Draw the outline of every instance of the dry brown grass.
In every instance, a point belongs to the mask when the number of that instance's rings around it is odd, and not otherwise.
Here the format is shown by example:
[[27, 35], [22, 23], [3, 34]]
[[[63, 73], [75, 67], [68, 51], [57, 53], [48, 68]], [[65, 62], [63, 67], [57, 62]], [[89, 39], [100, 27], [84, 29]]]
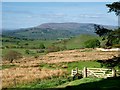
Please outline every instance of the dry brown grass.
[[89, 52], [84, 52], [80, 50], [70, 50], [68, 51], [64, 51], [52, 53], [47, 54], [45, 57], [43, 57], [41, 61], [45, 62], [46, 63], [52, 63], [67, 62], [71, 62], [83, 60], [105, 60], [113, 58], [114, 56], [118, 56], [119, 52], [102, 52], [98, 51], [100, 52], [94, 50]]
[[2, 74], [3, 72], [2, 79], [2, 84], [3, 88], [7, 87], [11, 87], [15, 86], [15, 82], [17, 84], [24, 84], [29, 83], [34, 81], [43, 79], [52, 78], [54, 76], [60, 76], [66, 74], [66, 72], [62, 70], [59, 69], [59, 70], [42, 69], [41, 69], [38, 67], [30, 67], [26, 68], [15, 68], [7, 69], [3, 70]]
[[[55, 66], [56, 70], [45, 69], [43, 68], [40, 69], [39, 64], [40, 66], [40, 63], [52, 64], [55, 63], [59, 65], [58, 63], [63, 62], [71, 62], [83, 60], [104, 60], [112, 58], [114, 56], [118, 56], [119, 53], [117, 52], [102, 52], [98, 51], [100, 52], [94, 50], [90, 51], [83, 52], [86, 51], [83, 49], [79, 49], [81, 50], [75, 50], [63, 51], [51, 53], [47, 54], [48, 55], [40, 56], [40, 57], [36, 59], [33, 57], [25, 58], [27, 57], [25, 57], [21, 59], [16, 62], [15, 61], [12, 63], [16, 65], [16, 67], [9, 68], [7, 69], [3, 69], [2, 72], [2, 86], [5, 87], [10, 87], [15, 85], [15, 80], [17, 84], [29, 83], [34, 81], [43, 79], [50, 78], [54, 76], [60, 76], [66, 73], [65, 71], [59, 69], [58, 70]], [[8, 64], [10, 63], [6, 61], [4, 62], [2, 63], [4, 64]], [[67, 65], [65, 65], [63, 66], [60, 67], [67, 68]]]

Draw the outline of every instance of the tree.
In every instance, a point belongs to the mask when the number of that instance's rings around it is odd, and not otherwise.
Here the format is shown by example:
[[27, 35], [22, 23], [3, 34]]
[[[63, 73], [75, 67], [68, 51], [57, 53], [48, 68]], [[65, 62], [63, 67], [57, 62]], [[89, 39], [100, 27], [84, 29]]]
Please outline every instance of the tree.
[[95, 33], [99, 35], [101, 38], [102, 36], [102, 41], [106, 41], [105, 42], [104, 46], [105, 44], [104, 48], [105, 47], [108, 46], [106, 47], [112, 46], [116, 44], [120, 44], [120, 38], [119, 40], [120, 36], [120, 29], [112, 30], [107, 29], [99, 25], [94, 25], [95, 31]]
[[114, 2], [111, 4], [106, 4], [106, 5], [109, 9], [108, 13], [109, 12], [115, 12], [115, 13], [117, 16], [120, 15], [120, 1], [118, 2]]
[[12, 62], [14, 62], [12, 61], [20, 58], [22, 58], [22, 54], [16, 51], [11, 50], [6, 54], [5, 54], [4, 58], [5, 60], [9, 60], [11, 64]]
[[106, 44], [107, 45], [109, 46], [109, 44], [112, 46], [118, 44], [120, 44], [120, 29], [115, 29], [117, 30], [112, 31], [107, 37], [108, 40]]
[[100, 45], [100, 41], [97, 39], [92, 39], [90, 40], [89, 40], [84, 43], [86, 48], [93, 48], [101, 46]]
[[[98, 25], [94, 25], [95, 29], [95, 33], [99, 35], [100, 37], [104, 37], [103, 38], [102, 40], [104, 40], [102, 41], [107, 40], [105, 45], [108, 46], [112, 46], [116, 44], [120, 44], [120, 38], [119, 40], [120, 36], [120, 28], [115, 30], [110, 30], [105, 28]], [[117, 16], [120, 15], [120, 1], [118, 2], [114, 2], [111, 4], [106, 4], [107, 7], [109, 7], [109, 11], [107, 12], [111, 12], [114, 11]]]
[[[120, 44], [120, 28], [118, 28], [118, 29], [110, 31], [109, 33], [108, 30], [106, 35], [104, 34], [100, 35], [102, 36], [105, 35], [107, 40], [106, 45], [108, 46], [112, 45], [113, 46], [115, 44]], [[111, 67], [119, 66], [118, 67], [120, 68], [120, 55], [116, 56], [118, 57], [114, 56], [112, 59], [104, 60], [98, 60], [98, 62], [100, 62], [102, 66]], [[115, 12], [116, 16], [120, 16], [120, 1], [118, 2], [113, 2], [112, 4], [108, 4], [105, 6], [109, 7], [109, 11], [107, 12], [113, 12], [111, 11]], [[100, 28], [95, 29], [98, 31], [99, 31], [102, 29]], [[102, 30], [101, 32], [103, 33]], [[98, 32], [97, 34], [99, 34]]]
[[94, 25], [95, 31], [95, 33], [99, 35], [100, 37], [108, 35], [111, 31], [112, 33], [112, 30], [107, 29], [102, 26], [94, 24], [96, 25]]

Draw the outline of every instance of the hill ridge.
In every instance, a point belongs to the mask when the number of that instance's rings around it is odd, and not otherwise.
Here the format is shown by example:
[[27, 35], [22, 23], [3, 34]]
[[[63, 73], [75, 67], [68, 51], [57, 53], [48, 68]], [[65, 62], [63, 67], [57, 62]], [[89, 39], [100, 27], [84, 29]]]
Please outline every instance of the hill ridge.
[[[51, 39], [67, 38], [73, 37], [71, 36], [76, 36], [82, 34], [90, 34], [95, 35], [94, 30], [95, 32], [94, 25], [98, 25], [99, 24], [87, 23], [78, 23], [72, 22], [68, 22], [66, 23], [44, 23], [40, 25], [34, 27], [26, 28], [19, 29], [11, 31], [7, 30], [8, 31], [3, 31], [3, 33], [1, 34], [8, 36], [13, 36], [19, 38], [35, 39], [44, 39], [42, 40], [48, 39], [46, 40]], [[114, 29], [116, 27], [112, 26], [102, 25], [105, 27], [110, 29]]]

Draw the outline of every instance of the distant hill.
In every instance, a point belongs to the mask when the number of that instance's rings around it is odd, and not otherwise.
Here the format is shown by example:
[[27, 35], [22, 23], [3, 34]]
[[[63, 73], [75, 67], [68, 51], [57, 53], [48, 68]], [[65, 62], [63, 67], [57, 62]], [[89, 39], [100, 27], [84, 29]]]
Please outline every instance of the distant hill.
[[[48, 39], [46, 40], [55, 39], [66, 38], [70, 38], [70, 37], [82, 34], [90, 34], [95, 35], [94, 30], [95, 32], [94, 25], [96, 24], [86, 23], [72, 23], [68, 22], [70, 23], [45, 23], [38, 26], [29, 28], [25, 28], [14, 30], [3, 30], [2, 35], [8, 36], [12, 36], [18, 38], [36, 39], [44, 39], [42, 40]], [[115, 28], [114, 26], [100, 25], [105, 27], [111, 29]]]

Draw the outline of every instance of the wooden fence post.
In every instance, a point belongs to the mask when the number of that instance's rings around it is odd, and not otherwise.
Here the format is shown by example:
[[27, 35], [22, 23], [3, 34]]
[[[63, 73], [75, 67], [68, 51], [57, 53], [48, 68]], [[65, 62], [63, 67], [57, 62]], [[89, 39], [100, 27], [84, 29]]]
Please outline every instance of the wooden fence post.
[[83, 72], [83, 78], [86, 78], [87, 76], [87, 67], [84, 67]]
[[76, 67], [76, 73], [78, 73], [78, 67]]
[[112, 70], [112, 77], [116, 77], [116, 71], [113, 67]]

